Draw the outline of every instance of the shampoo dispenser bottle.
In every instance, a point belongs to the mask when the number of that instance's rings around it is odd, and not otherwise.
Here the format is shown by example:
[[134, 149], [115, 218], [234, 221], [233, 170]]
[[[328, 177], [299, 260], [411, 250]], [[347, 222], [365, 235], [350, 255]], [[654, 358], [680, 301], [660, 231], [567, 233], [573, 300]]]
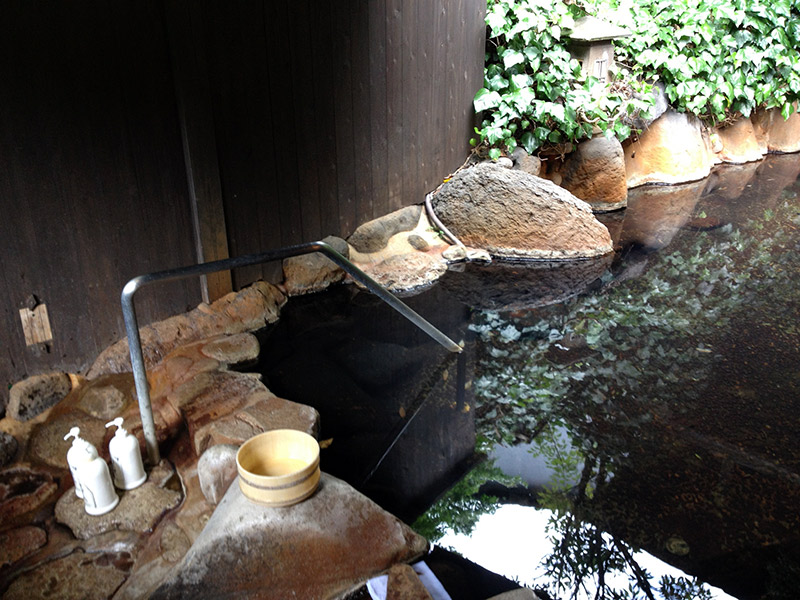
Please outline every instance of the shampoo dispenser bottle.
[[107, 428], [113, 426], [117, 427], [116, 433], [109, 442], [109, 450], [114, 478], [114, 483], [118, 489], [131, 490], [141, 485], [146, 479], [146, 474], [143, 465], [139, 443], [136, 437], [128, 432], [122, 427], [123, 417], [118, 417], [106, 424]]
[[63, 439], [67, 440], [71, 437], [73, 437], [72, 445], [67, 453], [67, 460], [74, 484], [75, 493], [77, 497], [82, 499], [84, 497], [82, 485], [78, 477], [78, 473], [79, 467], [98, 455], [96, 449], [88, 442], [79, 436], [81, 430], [77, 427], [72, 427], [67, 435]]
[[78, 449], [73, 458], [76, 465], [76, 486], [80, 484], [85, 510], [88, 514], [95, 516], [104, 514], [115, 508], [119, 502], [119, 498], [115, 491], [107, 464], [98, 454], [96, 448], [90, 443], [78, 437], [79, 429], [75, 426], [68, 435], [74, 435], [76, 439], [70, 451], [74, 448]]

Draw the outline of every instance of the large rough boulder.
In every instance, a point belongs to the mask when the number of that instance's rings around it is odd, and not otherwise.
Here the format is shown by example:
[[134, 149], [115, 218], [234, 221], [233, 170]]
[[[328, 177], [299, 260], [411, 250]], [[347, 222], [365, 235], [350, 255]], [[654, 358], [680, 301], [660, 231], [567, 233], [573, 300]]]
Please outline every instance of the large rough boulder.
[[[139, 328], [145, 365], [148, 369], [159, 362], [170, 351], [180, 346], [219, 334], [233, 334], [257, 330], [277, 320], [281, 309], [287, 298], [274, 286], [266, 282], [260, 281], [238, 292], [232, 292], [209, 305], [204, 303], [187, 313], [176, 316]], [[131, 371], [129, 351], [127, 338], [123, 338], [107, 348], [100, 354], [88, 372], [86, 377], [93, 379], [105, 374]]]
[[152, 599], [241, 597], [260, 599], [302, 598], [306, 600], [321, 600], [341, 597], [367, 580], [398, 563], [413, 560], [426, 550], [427, 542], [407, 526], [341, 480], [323, 473], [316, 493], [304, 502], [285, 508], [265, 507], [246, 500], [236, 482], [230, 487], [200, 535], [166, 582], [152, 595]]
[[699, 180], [708, 176], [717, 159], [712, 149], [710, 139], [697, 118], [670, 109], [643, 131], [637, 140], [627, 142], [624, 146], [628, 188], [632, 188], [648, 183], [664, 183], [673, 184]]
[[616, 138], [600, 135], [580, 143], [576, 151], [569, 156], [561, 173], [562, 179], [561, 186], [589, 204], [595, 212], [604, 212], [625, 208], [627, 199], [627, 181], [624, 152], [620, 143]]
[[433, 209], [446, 227], [467, 246], [486, 249], [493, 257], [516, 259], [564, 259], [597, 257], [612, 252], [611, 239], [607, 229], [593, 215], [590, 206], [567, 191], [551, 182], [524, 172], [508, 169], [486, 162], [461, 171], [441, 187], [432, 200]]

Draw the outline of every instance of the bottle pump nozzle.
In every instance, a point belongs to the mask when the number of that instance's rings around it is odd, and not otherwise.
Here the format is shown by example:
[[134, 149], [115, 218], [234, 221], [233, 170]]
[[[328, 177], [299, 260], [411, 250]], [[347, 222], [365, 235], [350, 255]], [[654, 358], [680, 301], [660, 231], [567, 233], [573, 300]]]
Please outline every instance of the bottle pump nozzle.
[[123, 421], [123, 417], [120, 416], [107, 423], [106, 423], [105, 427], [108, 428], [115, 426], [118, 428], [116, 434], [122, 435], [128, 432], [122, 427]]

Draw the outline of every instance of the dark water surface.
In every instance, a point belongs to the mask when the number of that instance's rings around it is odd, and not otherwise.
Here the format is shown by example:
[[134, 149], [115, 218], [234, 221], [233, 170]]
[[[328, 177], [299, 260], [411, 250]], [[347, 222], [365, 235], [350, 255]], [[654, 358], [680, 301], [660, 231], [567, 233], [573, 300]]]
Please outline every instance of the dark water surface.
[[[697, 598], [709, 593], [691, 578], [696, 576], [737, 598], [795, 598], [800, 580], [800, 204], [800, 156], [770, 156], [761, 163], [718, 169], [710, 178], [690, 185], [631, 189], [628, 209], [603, 216], [618, 252], [607, 260], [549, 266], [492, 265], [448, 273], [436, 287], [404, 300], [452, 338], [466, 341], [462, 356], [450, 355], [373, 297], [348, 286], [289, 302], [278, 325], [264, 339], [263, 368], [268, 386], [278, 395], [317, 407], [321, 414], [324, 470], [346, 480], [435, 541], [447, 534], [476, 535], [475, 522], [507, 505], [527, 506], [551, 521], [539, 535], [514, 531], [486, 543], [523, 561], [530, 555], [530, 571], [513, 577], [563, 599], [583, 585], [592, 598], [598, 589], [609, 597]], [[672, 589], [640, 563], [638, 548], [676, 567], [686, 575], [673, 575]], [[543, 566], [531, 547], [545, 547]]]

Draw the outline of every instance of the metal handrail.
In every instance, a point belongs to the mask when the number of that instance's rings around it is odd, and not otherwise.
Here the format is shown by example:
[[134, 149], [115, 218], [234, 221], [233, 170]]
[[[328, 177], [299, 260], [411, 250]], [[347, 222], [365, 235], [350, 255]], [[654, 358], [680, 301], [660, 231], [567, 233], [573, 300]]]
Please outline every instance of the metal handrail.
[[321, 252], [390, 306], [451, 352], [461, 352], [462, 348], [374, 280], [325, 242], [316, 241], [259, 253], [204, 263], [138, 276], [128, 281], [122, 290], [121, 301], [141, 419], [148, 460], [151, 464], [158, 464], [160, 457], [139, 332], [133, 295], [142, 287], [158, 282], [176, 280], [244, 267], [314, 252]]

